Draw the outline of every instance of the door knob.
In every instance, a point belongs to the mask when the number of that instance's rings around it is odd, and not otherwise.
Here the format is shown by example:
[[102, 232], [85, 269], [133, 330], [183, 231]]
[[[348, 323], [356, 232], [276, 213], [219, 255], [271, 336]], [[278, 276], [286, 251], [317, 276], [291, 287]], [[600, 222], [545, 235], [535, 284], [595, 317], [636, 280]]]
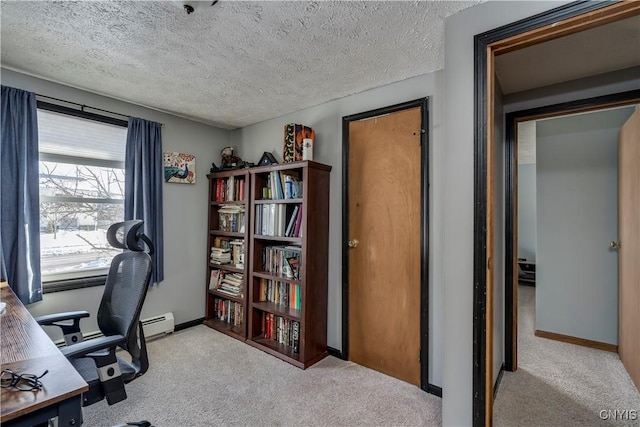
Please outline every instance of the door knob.
[[620, 243], [615, 241], [611, 241], [609, 245], [609, 248], [612, 249], [619, 249], [621, 247]]
[[358, 246], [359, 242], [357, 239], [353, 239], [348, 241], [348, 247], [351, 248], [356, 248]]

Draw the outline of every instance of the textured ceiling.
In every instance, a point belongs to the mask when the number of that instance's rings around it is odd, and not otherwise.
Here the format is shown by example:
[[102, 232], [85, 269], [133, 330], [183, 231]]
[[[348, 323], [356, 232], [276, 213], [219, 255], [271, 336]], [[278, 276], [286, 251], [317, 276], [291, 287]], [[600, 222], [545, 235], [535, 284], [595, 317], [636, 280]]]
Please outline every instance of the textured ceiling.
[[504, 94], [508, 94], [623, 69], [640, 65], [640, 15], [626, 19], [518, 50], [496, 57], [495, 65], [497, 76]]
[[355, 93], [443, 68], [444, 18], [479, 1], [391, 2], [350, 1], [244, 2], [222, 0], [212, 7], [200, 3], [193, 14], [186, 15], [181, 1], [50, 2], [46, 1], [1, 1], [2, 66], [51, 80], [226, 128], [241, 127]]

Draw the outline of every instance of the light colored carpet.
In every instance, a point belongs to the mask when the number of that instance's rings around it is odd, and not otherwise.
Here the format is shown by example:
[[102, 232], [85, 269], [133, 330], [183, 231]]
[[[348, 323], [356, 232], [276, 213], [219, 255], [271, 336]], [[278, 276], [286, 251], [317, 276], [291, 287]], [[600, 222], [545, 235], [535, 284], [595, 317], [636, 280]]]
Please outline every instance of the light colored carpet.
[[[518, 369], [515, 373], [505, 372], [500, 385], [494, 407], [494, 421], [496, 426], [592, 426], [597, 425], [640, 426], [640, 394], [634, 385], [616, 353], [608, 352], [537, 337], [534, 334], [535, 304], [535, 288], [521, 285], [519, 289], [518, 352]], [[600, 410], [636, 411], [635, 421], [633, 413], [624, 420], [601, 420]]]
[[128, 421], [149, 420], [157, 427], [187, 427], [224, 425], [253, 426], [302, 426], [320, 425], [343, 426], [403, 425], [412, 426], [439, 426], [441, 422], [441, 399], [422, 391], [417, 387], [361, 366], [332, 357], [328, 357], [304, 371], [252, 347], [201, 325], [149, 342], [148, 347], [151, 368], [145, 375], [127, 385], [128, 399], [109, 407], [104, 401], [84, 409], [85, 426], [93, 427], [110, 426]]

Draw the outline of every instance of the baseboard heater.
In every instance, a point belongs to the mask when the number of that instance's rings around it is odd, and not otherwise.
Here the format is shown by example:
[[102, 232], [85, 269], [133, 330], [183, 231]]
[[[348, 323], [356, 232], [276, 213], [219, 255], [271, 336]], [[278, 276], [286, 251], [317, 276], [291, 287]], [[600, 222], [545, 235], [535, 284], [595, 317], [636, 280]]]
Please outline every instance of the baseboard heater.
[[[143, 327], [145, 338], [149, 338], [161, 334], [168, 334], [174, 332], [175, 324], [173, 313], [169, 312], [162, 315], [156, 316], [146, 319], [141, 320]], [[94, 332], [89, 332], [83, 335], [84, 341], [104, 336], [101, 331], [92, 331]], [[54, 342], [60, 348], [65, 347], [65, 343], [64, 338]]]

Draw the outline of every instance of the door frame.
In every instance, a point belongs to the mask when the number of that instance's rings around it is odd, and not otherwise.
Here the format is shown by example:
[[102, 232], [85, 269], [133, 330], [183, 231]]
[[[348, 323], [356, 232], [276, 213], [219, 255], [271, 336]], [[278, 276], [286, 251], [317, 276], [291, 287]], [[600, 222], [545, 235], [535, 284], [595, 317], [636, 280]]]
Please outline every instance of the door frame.
[[421, 132], [420, 136], [421, 154], [421, 197], [420, 204], [421, 208], [420, 223], [421, 228], [420, 237], [420, 327], [420, 389], [441, 397], [442, 393], [441, 388], [429, 383], [429, 253], [429, 121], [428, 106], [429, 98], [425, 97], [410, 101], [343, 117], [342, 122], [342, 267], [342, 358], [348, 361], [349, 351], [349, 279], [348, 247], [349, 233], [348, 225], [349, 213], [349, 183], [348, 179], [349, 165], [349, 126], [352, 121], [357, 121], [420, 107], [421, 111]]
[[494, 113], [494, 55], [509, 52], [619, 20], [639, 14], [640, 2], [615, 1], [599, 0], [595, 1], [581, 0], [564, 5], [474, 36], [474, 238], [473, 298], [472, 421], [474, 427], [491, 426], [493, 417], [493, 329], [493, 286], [492, 277], [493, 228], [495, 212], [492, 201], [495, 183], [492, 179], [494, 168], [489, 141], [493, 139]]
[[632, 105], [640, 103], [640, 89], [578, 100], [507, 113], [505, 121], [505, 165], [505, 235], [505, 296], [504, 300], [505, 330], [505, 371], [517, 371], [517, 312], [518, 290], [517, 267], [517, 206], [518, 202], [517, 187], [517, 126], [520, 122], [560, 116], [581, 112], [587, 112], [600, 110], [608, 108]]

